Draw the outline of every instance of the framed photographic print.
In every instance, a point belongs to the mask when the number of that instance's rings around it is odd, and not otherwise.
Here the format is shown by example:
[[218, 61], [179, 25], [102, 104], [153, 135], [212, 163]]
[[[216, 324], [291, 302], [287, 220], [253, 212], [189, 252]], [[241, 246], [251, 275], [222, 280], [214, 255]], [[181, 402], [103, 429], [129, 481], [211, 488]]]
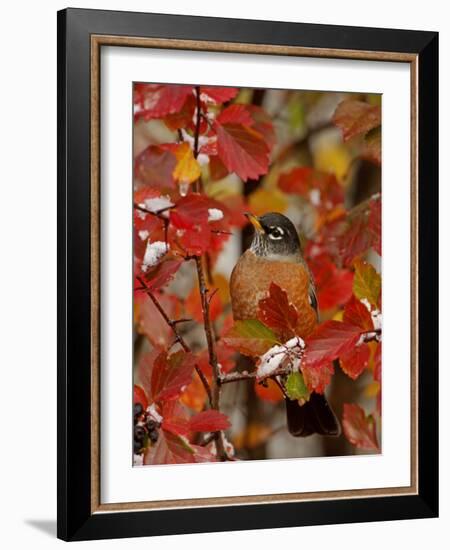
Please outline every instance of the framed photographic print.
[[438, 35], [428, 32], [70, 9], [58, 13], [58, 316], [58, 537], [73, 540], [431, 517], [438, 514], [437, 227]]

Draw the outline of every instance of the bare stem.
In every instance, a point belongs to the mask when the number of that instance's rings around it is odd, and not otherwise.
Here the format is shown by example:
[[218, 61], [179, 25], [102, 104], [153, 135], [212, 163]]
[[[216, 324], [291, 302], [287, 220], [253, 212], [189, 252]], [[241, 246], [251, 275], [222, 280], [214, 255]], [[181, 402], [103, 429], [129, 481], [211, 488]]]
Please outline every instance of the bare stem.
[[[175, 343], [179, 342], [185, 352], [191, 352], [190, 348], [178, 330], [177, 325], [183, 322], [190, 321], [187, 319], [182, 319], [172, 320], [167, 314], [152, 291], [148, 287], [146, 283], [142, 277], [137, 277], [138, 280], [148, 296], [173, 332], [175, 336]], [[208, 397], [211, 408], [213, 408], [213, 399], [211, 389], [207, 380], [204, 374], [198, 366], [199, 365], [194, 365], [195, 370], [201, 381]]]
[[[219, 411], [220, 399], [220, 372], [215, 349], [215, 337], [210, 315], [210, 303], [208, 295], [208, 290], [206, 286], [202, 263], [199, 256], [194, 257], [196, 265], [202, 308], [205, 334], [207, 341], [209, 360], [213, 372], [212, 391], [212, 408]], [[222, 460], [227, 460], [228, 457], [224, 448], [221, 432], [216, 432], [216, 437], [217, 455]]]

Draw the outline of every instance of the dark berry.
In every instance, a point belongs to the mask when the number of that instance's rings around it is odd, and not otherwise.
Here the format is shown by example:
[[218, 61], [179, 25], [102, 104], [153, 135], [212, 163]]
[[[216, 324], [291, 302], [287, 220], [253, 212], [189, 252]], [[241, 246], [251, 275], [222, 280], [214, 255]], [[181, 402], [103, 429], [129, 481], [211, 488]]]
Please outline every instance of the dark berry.
[[134, 406], [134, 416], [135, 418], [139, 416], [143, 413], [143, 406], [140, 404], [142, 403], [135, 403]]
[[157, 430], [155, 429], [151, 431], [149, 431], [149, 438], [152, 443], [156, 443], [159, 435]]
[[154, 420], [149, 418], [147, 421], [146, 425], [149, 432], [150, 431], [154, 430], [157, 428], [157, 424]]
[[145, 437], [146, 431], [143, 426], [136, 426], [134, 430], [134, 438], [135, 440], [140, 442], [143, 441], [144, 437]]

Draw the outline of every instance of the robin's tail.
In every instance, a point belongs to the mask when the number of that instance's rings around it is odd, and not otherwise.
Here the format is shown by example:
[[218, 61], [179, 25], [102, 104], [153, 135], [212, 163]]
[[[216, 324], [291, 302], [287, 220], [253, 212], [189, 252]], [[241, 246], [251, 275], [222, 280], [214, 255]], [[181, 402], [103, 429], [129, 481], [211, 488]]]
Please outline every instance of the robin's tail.
[[301, 405], [295, 400], [285, 399], [287, 415], [287, 423], [289, 431], [294, 437], [305, 437], [315, 433], [322, 435], [333, 436], [339, 436], [341, 431], [339, 422], [335, 414], [328, 403], [324, 395], [312, 392], [308, 401]]

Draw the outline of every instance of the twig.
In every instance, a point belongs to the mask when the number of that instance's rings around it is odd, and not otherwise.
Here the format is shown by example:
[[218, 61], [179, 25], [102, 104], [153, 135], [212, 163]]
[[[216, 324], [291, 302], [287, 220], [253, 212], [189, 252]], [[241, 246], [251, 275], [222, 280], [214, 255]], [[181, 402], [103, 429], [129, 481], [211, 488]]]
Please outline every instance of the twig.
[[[143, 278], [138, 276], [137, 278], [139, 282], [145, 290], [146, 293], [175, 335], [175, 343], [179, 342], [185, 352], [190, 352], [191, 350], [187, 343], [179, 332], [177, 326], [180, 323], [189, 321], [189, 319], [180, 319], [174, 320], [170, 319], [153, 293], [148, 287]], [[213, 408], [213, 398], [211, 389], [207, 380], [204, 374], [198, 366], [199, 365], [194, 365], [195, 370], [201, 381], [208, 397], [211, 408]]]
[[[208, 290], [205, 283], [205, 279], [200, 256], [194, 256], [196, 266], [202, 307], [205, 335], [206, 335], [209, 359], [213, 371], [212, 394], [212, 408], [219, 411], [220, 395], [220, 385], [219, 381], [220, 375], [220, 371], [214, 344], [215, 338], [210, 316], [210, 306], [208, 296]], [[223, 444], [222, 435], [219, 430], [216, 434], [216, 444], [218, 457], [222, 460], [227, 460], [228, 457]]]

